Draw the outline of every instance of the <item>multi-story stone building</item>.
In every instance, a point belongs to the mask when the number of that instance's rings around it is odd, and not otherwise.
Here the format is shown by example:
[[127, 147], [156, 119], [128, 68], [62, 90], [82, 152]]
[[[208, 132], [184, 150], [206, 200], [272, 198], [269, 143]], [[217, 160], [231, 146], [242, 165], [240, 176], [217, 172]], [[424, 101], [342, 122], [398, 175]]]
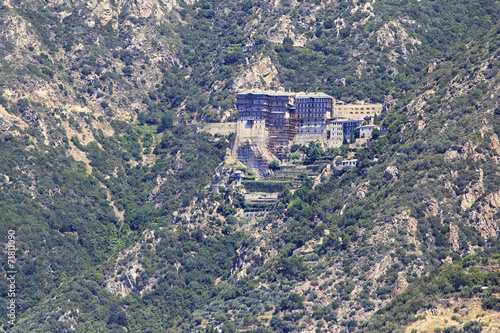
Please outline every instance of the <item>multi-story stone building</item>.
[[296, 93], [296, 111], [294, 115], [296, 120], [296, 125], [293, 139], [293, 143], [298, 144], [309, 144], [310, 142], [321, 141], [325, 141], [327, 138], [326, 128], [328, 119], [331, 117], [332, 107], [334, 101], [333, 97], [323, 93]]
[[293, 133], [294, 123], [291, 118], [290, 114], [295, 112], [295, 101], [294, 94], [284, 92], [284, 90], [278, 91], [268, 91], [250, 90], [241, 92], [237, 96], [238, 119], [237, 124], [237, 136], [240, 141], [250, 139], [262, 150], [267, 150], [272, 154], [281, 159], [286, 155], [289, 142], [293, 139]]
[[258, 162], [269, 162], [275, 158], [282, 160], [286, 158], [291, 144], [307, 144], [320, 141], [328, 147], [339, 147], [345, 139], [349, 140], [351, 135], [363, 122], [365, 117], [380, 113], [382, 109], [382, 104], [358, 104], [348, 105], [340, 101], [336, 101], [333, 97], [323, 93], [312, 93], [302, 92], [298, 93], [288, 92], [281, 88], [276, 91], [248, 90], [239, 92], [237, 96], [237, 105], [238, 115], [234, 148], [238, 159], [248, 166], [256, 161], [254, 155], [259, 155]]

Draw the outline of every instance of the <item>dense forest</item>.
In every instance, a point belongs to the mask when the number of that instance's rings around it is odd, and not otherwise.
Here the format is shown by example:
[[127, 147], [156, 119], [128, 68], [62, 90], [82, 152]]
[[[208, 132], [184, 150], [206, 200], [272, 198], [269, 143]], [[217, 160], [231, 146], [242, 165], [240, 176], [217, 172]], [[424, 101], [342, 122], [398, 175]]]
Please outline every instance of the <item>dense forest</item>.
[[[419, 324], [443, 314], [433, 332], [492, 332], [498, 329], [500, 262], [499, 222], [500, 48], [499, 4], [494, 1], [325, 1], [319, 0], [162, 2], [106, 1], [99, 3], [12, 0], [0, 6], [0, 230], [3, 245], [8, 243], [8, 230], [16, 230], [16, 325], [8, 324], [7, 254], [3, 256], [0, 283], [0, 324], [8, 332], [386, 332], [423, 331]], [[316, 179], [305, 172], [291, 183], [255, 181], [255, 173], [242, 167], [246, 190], [280, 192], [272, 205], [246, 202], [243, 191], [230, 176], [232, 166], [226, 163], [233, 135], [211, 135], [199, 130], [203, 123], [235, 119], [235, 90], [248, 87], [273, 89], [282, 86], [294, 90], [322, 91], [346, 102], [363, 100], [384, 103], [384, 111], [376, 120], [384, 131], [359, 148], [349, 144], [327, 152], [317, 145], [295, 147], [292, 156], [323, 175]], [[320, 161], [338, 156], [357, 158], [357, 168], [328, 171]], [[472, 318], [472, 304], [478, 303], [478, 313]], [[242, 52], [245, 45], [254, 45], [250, 52]]]

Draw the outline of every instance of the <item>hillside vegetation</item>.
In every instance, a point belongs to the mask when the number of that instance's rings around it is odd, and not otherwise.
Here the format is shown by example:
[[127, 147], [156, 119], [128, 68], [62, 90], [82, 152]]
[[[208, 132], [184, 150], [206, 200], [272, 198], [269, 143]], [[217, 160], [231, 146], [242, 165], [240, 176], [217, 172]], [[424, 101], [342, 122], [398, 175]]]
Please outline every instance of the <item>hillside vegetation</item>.
[[[500, 181], [499, 175], [500, 95], [500, 44], [499, 7], [496, 1], [421, 1], [333, 2], [321, 1], [231, 2], [227, 1], [173, 2], [152, 1], [48, 2], [11, 0], [0, 7], [0, 233], [15, 229], [17, 237], [18, 322], [12, 328], [6, 323], [7, 279], [1, 275], [0, 323], [10, 332], [180, 332], [184, 331], [263, 332], [398, 332], [417, 325], [426, 312], [437, 316], [456, 299], [465, 305], [479, 302], [485, 314], [499, 309], [498, 280]], [[332, 153], [358, 158], [358, 168], [326, 171], [321, 163], [315, 166], [323, 176], [313, 180], [305, 173], [291, 184], [254, 182], [254, 188], [281, 188], [276, 203], [266, 210], [243, 219], [242, 210], [257, 211], [268, 204], [249, 204], [229, 175], [233, 166], [223, 163], [232, 138], [197, 132], [195, 124], [234, 119], [235, 89], [281, 86], [295, 90], [323, 91], [347, 102], [366, 99], [385, 103], [386, 111], [377, 119], [387, 133], [356, 149], [347, 145]], [[445, 332], [497, 329], [479, 318], [464, 322], [465, 312], [458, 308], [455, 321], [435, 326]], [[256, 176], [241, 166], [247, 183]], [[246, 54], [242, 47], [253, 42], [256, 46]]]

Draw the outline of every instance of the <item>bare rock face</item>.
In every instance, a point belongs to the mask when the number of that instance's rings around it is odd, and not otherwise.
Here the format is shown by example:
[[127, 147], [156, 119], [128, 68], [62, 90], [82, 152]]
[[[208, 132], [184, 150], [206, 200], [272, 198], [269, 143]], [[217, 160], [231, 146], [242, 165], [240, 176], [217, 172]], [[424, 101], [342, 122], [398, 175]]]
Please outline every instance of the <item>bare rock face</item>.
[[490, 138], [490, 148], [494, 149], [499, 156], [500, 154], [500, 141], [498, 136], [496, 135], [498, 134], [493, 133]]
[[406, 44], [416, 44], [420, 45], [421, 41], [417, 39], [410, 37], [399, 21], [392, 21], [385, 24], [377, 33], [377, 42], [381, 48], [386, 48], [392, 46], [396, 44], [401, 44], [404, 53], [406, 54]]
[[256, 144], [249, 140], [239, 146], [236, 150], [238, 158], [242, 163], [258, 173], [260, 176], [265, 177], [269, 172], [268, 165], [273, 159], [267, 151], [262, 151]]
[[409, 283], [407, 281], [404, 275], [406, 273], [402, 272], [400, 272], [399, 271], [398, 276], [394, 289], [395, 294], [398, 295], [404, 292], [406, 289]]
[[393, 218], [393, 223], [402, 225], [407, 231], [407, 232], [411, 234], [415, 234], [417, 232], [418, 222], [414, 217], [411, 217], [411, 213], [408, 209], [404, 210], [399, 214], [396, 214]]
[[1, 115], [0, 116], [0, 131], [8, 131], [11, 126], [11, 124], [8, 119], [7, 119]]
[[425, 211], [426, 215], [431, 216], [438, 216], [439, 212], [439, 205], [438, 201], [434, 198], [432, 198], [427, 202], [427, 206]]
[[[118, 256], [115, 264], [105, 276], [106, 284], [106, 290], [113, 294], [123, 297], [127, 296], [133, 289], [138, 287], [138, 278], [144, 270], [144, 266], [139, 261], [138, 253], [140, 252], [141, 246], [145, 244], [150, 237], [154, 240], [150, 244], [155, 248], [161, 238], [155, 238], [155, 231], [146, 230], [143, 234], [143, 239], [134, 245], [129, 247], [121, 252]], [[150, 278], [148, 281], [144, 281], [141, 292], [141, 294], [148, 290], [157, 282], [155, 278]]]
[[[384, 101], [384, 104], [383, 109], [388, 110], [392, 108], [397, 102], [398, 101], [392, 94], [388, 94], [390, 95], [387, 95]], [[343, 84], [345, 87], [345, 80]]]
[[497, 237], [500, 233], [500, 225], [498, 220], [495, 216], [497, 211], [500, 206], [500, 191], [497, 191], [486, 196], [485, 200], [479, 205], [478, 211], [471, 211], [469, 215], [471, 224], [481, 233], [482, 237], [486, 239], [490, 237]]
[[452, 246], [453, 251], [458, 251], [460, 247], [459, 246], [459, 241], [458, 226], [457, 226], [453, 223], [451, 223], [450, 226], [450, 233], [449, 240]]
[[[113, 14], [112, 8], [109, 2], [110, 1], [100, 1], [94, 0], [92, 1], [91, 1], [87, 4], [88, 8], [92, 10], [92, 14], [96, 16], [103, 26], [107, 24], [112, 18]], [[92, 23], [89, 24], [92, 25]]]
[[464, 212], [465, 211], [470, 208], [479, 197], [484, 193], [483, 174], [483, 170], [479, 168], [479, 181], [473, 185], [467, 185], [468, 191], [464, 194], [462, 198], [461, 204], [461, 208]]
[[421, 116], [423, 116], [421, 112], [421, 111], [425, 106], [430, 99], [434, 96], [435, 92], [433, 89], [429, 89], [424, 93], [419, 96], [410, 102], [407, 106], [408, 111], [415, 111], [419, 112]]
[[269, 29], [266, 35], [271, 42], [278, 43], [283, 43], [284, 38], [288, 37], [292, 39], [294, 43], [294, 46], [304, 47], [307, 41], [307, 39], [304, 35], [297, 32], [294, 27], [293, 19], [292, 19], [289, 14], [281, 16], [276, 24]]
[[368, 191], [368, 188], [367, 188], [363, 186], [364, 187], [359, 188], [357, 192], [356, 193], [356, 197], [359, 199], [361, 199], [365, 198]]
[[386, 255], [381, 261], [375, 264], [374, 268], [370, 272], [369, 277], [372, 281], [377, 279], [384, 274], [388, 268], [392, 263], [392, 258], [390, 255]]
[[[129, 294], [136, 285], [137, 272], [144, 268], [138, 263], [137, 254], [140, 249], [141, 243], [138, 243], [133, 246], [128, 248], [119, 254], [117, 261], [124, 261], [125, 258], [129, 258], [127, 265], [127, 268], [116, 265], [110, 273], [112, 273], [105, 276], [106, 282], [106, 290], [113, 294], [118, 295], [124, 297]], [[125, 279], [120, 279], [120, 274], [119, 273], [120, 268]], [[116, 279], [112, 276], [119, 276]]]
[[37, 125], [39, 118], [37, 113], [30, 109], [26, 109], [22, 116], [23, 121], [29, 126], [32, 127]]
[[10, 118], [14, 118], [9, 114], [8, 114], [4, 107], [0, 105], [0, 131], [8, 131], [9, 129], [12, 125], [14, 121]]
[[[247, 269], [250, 268], [255, 261], [261, 261], [264, 263], [277, 255], [277, 251], [274, 249], [270, 251], [266, 251], [266, 244], [264, 240], [260, 238], [259, 245], [254, 248], [250, 248], [242, 245], [236, 250], [237, 254], [233, 262], [231, 270], [231, 275], [236, 277], [237, 281], [243, 278], [247, 275]], [[255, 234], [257, 240], [261, 236]]]
[[437, 69], [442, 61], [443, 60], [434, 60], [429, 63], [427, 71], [429, 72], [427, 73], [432, 73], [433, 71]]
[[176, 0], [164, 1], [153, 0], [139, 1], [135, 1], [123, 0], [115, 2], [116, 6], [113, 6], [110, 1], [106, 0], [103, 1], [91, 0], [87, 3], [87, 7], [91, 10], [93, 15], [104, 25], [118, 16], [122, 12], [128, 13], [132, 16], [145, 18], [154, 17], [158, 22], [165, 17], [165, 11], [169, 12], [173, 9], [179, 7]]
[[254, 88], [266, 88], [270, 87], [272, 82], [278, 83], [277, 78], [278, 72], [276, 68], [269, 57], [265, 57], [251, 64], [248, 69], [241, 73], [235, 80], [233, 85], [233, 89], [236, 90]]
[[37, 39], [30, 33], [28, 25], [25, 20], [18, 16], [6, 16], [0, 19], [0, 25], [2, 28], [0, 31], [0, 40], [3, 39], [17, 48], [20, 48], [30, 46], [34, 46], [38, 47], [39, 43]]
[[331, 169], [331, 165], [329, 164], [327, 164], [323, 171], [315, 178], [314, 182], [313, 189], [315, 188], [321, 183], [322, 179], [329, 179], [333, 173]]
[[389, 180], [397, 180], [398, 178], [399, 173], [397, 167], [395, 166], [389, 166], [385, 169], [384, 176]]

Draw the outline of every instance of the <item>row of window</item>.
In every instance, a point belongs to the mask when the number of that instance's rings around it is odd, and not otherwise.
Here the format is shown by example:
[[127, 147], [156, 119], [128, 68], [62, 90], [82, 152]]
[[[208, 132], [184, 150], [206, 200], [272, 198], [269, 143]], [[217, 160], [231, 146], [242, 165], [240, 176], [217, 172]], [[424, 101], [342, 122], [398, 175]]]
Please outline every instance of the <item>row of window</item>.
[[312, 100], [317, 101], [323, 102], [324, 101], [333, 100], [330, 98], [300, 98], [296, 100], [299, 102], [307, 102]]
[[369, 110], [376, 110], [376, 108], [374, 107], [365, 107], [367, 108], [362, 107], [358, 108], [359, 107], [354, 107], [354, 109], [351, 105], [351, 107], [336, 107], [333, 109], [338, 110], [366, 110], [364, 109]]
[[296, 105], [300, 108], [309, 107], [326, 107], [328, 106], [327, 103], [298, 103], [298, 105]]
[[319, 118], [323, 118], [323, 115], [319, 114], [298, 114], [298, 118], [310, 118], [314, 117]]
[[310, 133], [315, 132], [313, 133], [321, 132], [323, 131], [315, 129], [313, 130], [306, 130], [308, 131], [301, 129], [300, 130], [299, 128], [298, 133]]
[[247, 120], [256, 121], [261, 121], [265, 119], [264, 117], [241, 117], [237, 120], [242, 121], [249, 121]]
[[298, 113], [304, 113], [309, 112], [307, 113], [316, 112], [325, 112], [328, 110], [324, 108], [320, 108], [322, 109], [298, 109]]
[[318, 124], [314, 123], [316, 124], [299, 124], [298, 127], [304, 127], [313, 126], [317, 127], [316, 126], [320, 127], [321, 126], [325, 126], [322, 124]]

